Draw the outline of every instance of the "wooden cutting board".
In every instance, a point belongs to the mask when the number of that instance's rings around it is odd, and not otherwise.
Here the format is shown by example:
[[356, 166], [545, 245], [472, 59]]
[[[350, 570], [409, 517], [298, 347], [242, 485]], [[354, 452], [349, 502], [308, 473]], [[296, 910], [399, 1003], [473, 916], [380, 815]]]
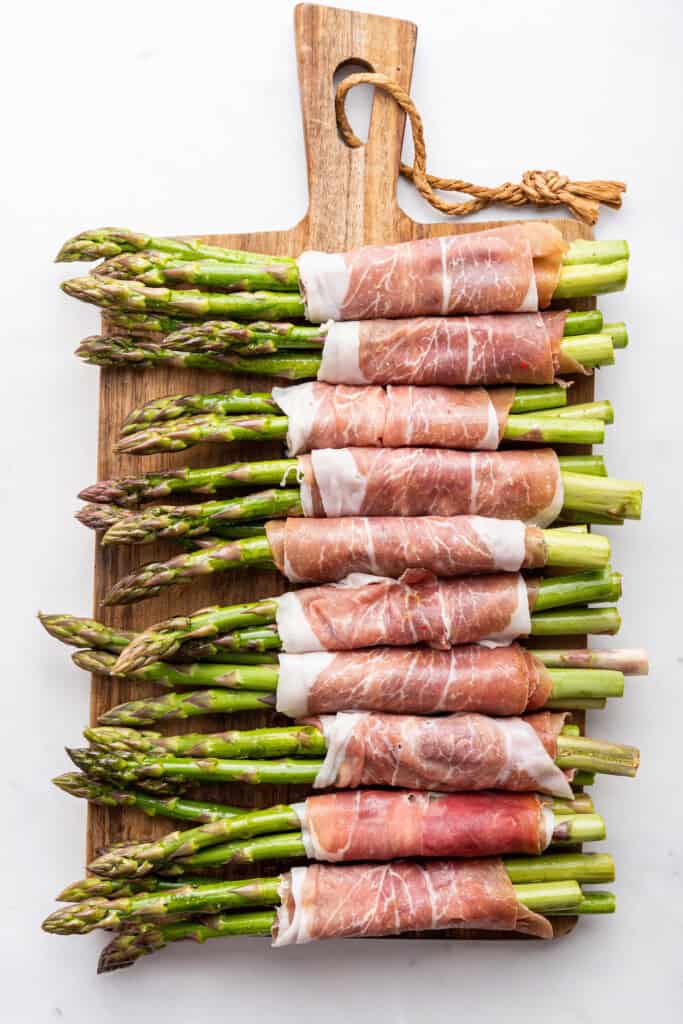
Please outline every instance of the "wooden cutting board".
[[[339, 67], [351, 63], [384, 73], [410, 89], [417, 30], [413, 23], [304, 3], [295, 9], [295, 35], [308, 173], [309, 209], [302, 221], [288, 231], [210, 235], [205, 242], [281, 255], [297, 255], [306, 248], [341, 251], [366, 243], [384, 243], [479, 230], [492, 225], [479, 223], [419, 224], [409, 218], [397, 207], [396, 190], [405, 118], [393, 101], [382, 93], [375, 94], [367, 144], [352, 151], [340, 139], [335, 122], [333, 76]], [[132, 408], [161, 395], [199, 391], [210, 392], [237, 386], [254, 390], [268, 389], [264, 378], [236, 378], [196, 371], [111, 369], [101, 371], [99, 422], [98, 479], [184, 465], [200, 466], [276, 456], [282, 448], [275, 443], [203, 446], [170, 456], [132, 457], [112, 453], [122, 420]], [[101, 609], [101, 600], [115, 582], [142, 562], [171, 557], [179, 549], [168, 541], [152, 547], [97, 547], [95, 557], [95, 616], [124, 629], [139, 630], [165, 618], [217, 603], [228, 604], [279, 594], [286, 588], [277, 573], [258, 569], [220, 576], [130, 607]], [[159, 835], [169, 830], [169, 820], [153, 821], [135, 810], [92, 807], [88, 819], [87, 856], [90, 861], [98, 848], [123, 839]], [[90, 716], [92, 724], [107, 709], [123, 701], [157, 692], [157, 688], [94, 676], [91, 691]], [[293, 800], [305, 792], [283, 786], [251, 787], [236, 784], [213, 789], [213, 796], [225, 803], [261, 806]], [[170, 722], [167, 732], [227, 729], [223, 715], [195, 723]], [[567, 239], [590, 236], [590, 231], [572, 220], [554, 221]], [[236, 728], [265, 725], [266, 714], [245, 713], [229, 718]], [[593, 395], [592, 378], [582, 378], [572, 390], [572, 401], [589, 401]], [[281, 864], [231, 869], [230, 877], [278, 871]], [[575, 918], [558, 919], [557, 933], [568, 931]], [[455, 933], [453, 937], [471, 937], [471, 933]]]

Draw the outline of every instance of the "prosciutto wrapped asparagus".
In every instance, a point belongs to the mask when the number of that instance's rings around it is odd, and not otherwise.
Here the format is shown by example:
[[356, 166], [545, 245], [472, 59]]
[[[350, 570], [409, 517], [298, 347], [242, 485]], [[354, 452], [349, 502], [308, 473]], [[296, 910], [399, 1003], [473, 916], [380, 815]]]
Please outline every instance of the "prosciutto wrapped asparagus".
[[[270, 843], [255, 847], [253, 837], [253, 813], [244, 808], [179, 796], [156, 796], [142, 790], [118, 787], [112, 782], [96, 780], [78, 772], [67, 772], [51, 780], [62, 791], [102, 807], [134, 807], [151, 817], [164, 817], [196, 825], [212, 823], [220, 830], [227, 828], [227, 820], [250, 815], [246, 840], [241, 842], [240, 826], [220, 832], [216, 844], [210, 843], [211, 851], [218, 851], [218, 857], [193, 843], [193, 851], [180, 855], [177, 849], [174, 853], [174, 873], [191, 872], [200, 867], [221, 866], [239, 859], [240, 863], [274, 856]], [[552, 843], [593, 841], [604, 837], [604, 822], [594, 811], [593, 801], [587, 793], [574, 793], [571, 799], [540, 797], [545, 811], [552, 812]], [[274, 815], [269, 832], [299, 835], [299, 841], [304, 842], [298, 829], [306, 827], [305, 822], [319, 802], [328, 799], [324, 794], [308, 798], [305, 810], [301, 804], [270, 809]], [[124, 884], [111, 881], [107, 886], [91, 876], [65, 892], [60, 898], [67, 900], [116, 894]], [[483, 807], [484, 794], [461, 794], [457, 799], [464, 799], [474, 807]], [[527, 796], [498, 793], [502, 806], [507, 801], [527, 800]], [[397, 798], [397, 808], [406, 795], [382, 790], [387, 796]], [[298, 856], [302, 847], [288, 849], [286, 856]], [[444, 795], [429, 793], [428, 800], [444, 800]], [[352, 817], [344, 817], [355, 833], [357, 825]], [[351, 799], [353, 795], [340, 794], [342, 800]]]
[[[496, 389], [404, 386], [368, 387], [308, 383], [272, 389], [271, 394], [220, 393], [213, 395], [172, 396], [153, 401], [128, 415], [117, 450], [131, 455], [183, 450], [199, 443], [285, 438], [289, 456], [322, 448], [377, 447], [391, 448], [424, 446], [468, 450], [496, 450], [504, 439], [542, 443], [600, 443], [604, 437], [604, 423], [613, 421], [612, 405], [603, 401], [565, 407], [566, 394], [562, 386], [529, 389], [501, 388]], [[248, 415], [223, 415], [234, 410]]]
[[[366, 246], [340, 255], [306, 251], [295, 262], [209, 247], [183, 243], [173, 253], [173, 241], [108, 229], [86, 233], [66, 243], [57, 260], [87, 259], [122, 251], [96, 269], [96, 276], [64, 282], [64, 291], [86, 301], [135, 311], [148, 310], [195, 318], [214, 316], [271, 320], [304, 317], [316, 324], [324, 321], [525, 312], [547, 308], [553, 298], [586, 296], [625, 287], [629, 254], [625, 243], [565, 243], [558, 229], [548, 222], [525, 222], [487, 230], [383, 246]], [[140, 247], [142, 237], [158, 250]]]
[[[276, 567], [290, 582], [336, 582], [356, 573], [398, 577], [410, 569], [423, 569], [443, 577], [450, 577], [562, 565], [574, 568], [604, 568], [609, 562], [610, 547], [606, 536], [562, 530], [541, 530], [518, 521], [469, 516], [453, 517], [389, 517], [271, 521], [265, 524], [265, 535], [217, 542], [210, 538], [197, 552], [178, 556], [165, 563], [148, 563], [119, 581], [104, 599], [107, 605], [130, 603], [155, 596], [167, 587], [185, 584], [197, 578], [253, 564]], [[105, 544], [116, 540], [116, 526], [105, 535]]]
[[[57, 910], [42, 924], [46, 931], [58, 934], [84, 934], [96, 928], [116, 928], [132, 923], [143, 930], [143, 934], [128, 929], [112, 942], [99, 969], [110, 970], [132, 963], [137, 957], [174, 939], [192, 936], [184, 919], [178, 932], [164, 931], [167, 915], [193, 915], [260, 907], [279, 907], [276, 911], [224, 914], [195, 925], [201, 938], [231, 934], [272, 934], [274, 947], [332, 937], [364, 937], [465, 928], [519, 932], [550, 939], [554, 931], [546, 915], [581, 912], [586, 899], [575, 876], [592, 878], [590, 868], [578, 857], [574, 864], [566, 862], [555, 871], [556, 880], [526, 883], [516, 879], [543, 876], [544, 858], [523, 861], [518, 865], [496, 857], [467, 860], [438, 860], [421, 863], [402, 861], [380, 864], [338, 865], [312, 865], [292, 870], [274, 878], [247, 879], [234, 882], [207, 881], [163, 891], [150, 884], [150, 891], [113, 900], [88, 900]], [[151, 943], [144, 927], [152, 927], [158, 934]], [[585, 907], [589, 912], [598, 910], [597, 904]]]
[[314, 517], [378, 516], [439, 516], [476, 515], [504, 519], [519, 519], [531, 525], [547, 526], [561, 514], [582, 514], [598, 521], [617, 522], [624, 518], [640, 518], [643, 484], [601, 476], [602, 463], [593, 456], [559, 456], [551, 449], [491, 452], [467, 452], [426, 448], [349, 448], [320, 450], [297, 458], [193, 469], [185, 468], [102, 481], [83, 490], [79, 496], [96, 504], [112, 503], [124, 506], [188, 490], [204, 495], [251, 485], [270, 485], [271, 489], [230, 499], [192, 506], [165, 506], [145, 510], [133, 518], [117, 509], [85, 510], [78, 518], [98, 530], [117, 525], [110, 539], [123, 539], [128, 524], [142, 536], [193, 536], [260, 519], [299, 515]]
[[142, 369], [159, 366], [299, 380], [311, 378], [333, 384], [453, 386], [528, 384], [551, 385], [558, 374], [590, 373], [596, 367], [615, 363], [615, 351], [628, 345], [628, 334], [624, 323], [604, 323], [600, 312], [556, 312], [456, 318], [424, 317], [405, 320], [330, 322], [316, 327], [284, 323], [212, 321], [194, 324], [148, 314], [107, 310], [106, 325], [115, 333], [83, 339], [75, 354], [90, 364]]
[[[522, 718], [492, 718], [476, 713], [461, 713], [434, 718], [367, 712], [346, 712], [331, 716], [318, 716], [295, 726], [211, 734], [184, 734], [172, 737], [117, 727], [90, 727], [83, 733], [96, 747], [88, 753], [89, 771], [101, 778], [109, 773], [121, 781], [134, 782], [154, 774], [169, 781], [243, 781], [256, 784], [269, 780], [305, 782], [318, 789], [375, 786], [453, 792], [499, 789], [515, 792], [537, 792], [566, 799], [573, 795], [565, 770], [583, 769], [633, 777], [640, 757], [635, 749], [577, 736], [561, 735], [566, 713], [537, 712]], [[263, 756], [295, 758], [285, 763], [258, 760]], [[79, 768], [80, 751], [68, 751]]]
[[[353, 652], [279, 654], [276, 664], [246, 666], [230, 662], [230, 651], [224, 651], [225, 664], [154, 662], [126, 676], [129, 680], [155, 684], [173, 692], [131, 701], [109, 709], [98, 719], [101, 725], [143, 726], [178, 718], [185, 719], [208, 714], [273, 708], [293, 718], [350, 710], [388, 711], [409, 714], [431, 714], [476, 711], [491, 715], [517, 715], [543, 707], [574, 708], [604, 706], [606, 698], [623, 696], [626, 675], [642, 675], [648, 672], [647, 653], [641, 650], [529, 650], [514, 643], [492, 649], [481, 645], [464, 645], [444, 651], [421, 647], [405, 648], [381, 647]], [[83, 670], [106, 676], [111, 674], [117, 655], [133, 637], [132, 633], [119, 637], [97, 623], [62, 615], [41, 615], [41, 622], [53, 637], [87, 648], [74, 653], [74, 662]], [[220, 641], [212, 647], [211, 658], [220, 657]]]
[[619, 576], [608, 569], [563, 577], [527, 580], [519, 574], [509, 573], [442, 580], [423, 570], [411, 570], [397, 580], [356, 574], [339, 583], [307, 588], [249, 604], [209, 608], [192, 616], [169, 619], [134, 637], [120, 654], [113, 671], [124, 675], [153, 661], [169, 660], [185, 641], [196, 638], [205, 641], [224, 633], [223, 643], [236, 649], [272, 649], [291, 653], [355, 650], [378, 646], [410, 646], [423, 643], [437, 649], [484, 641], [493, 645], [508, 644], [519, 637], [538, 632], [547, 635], [597, 630], [610, 632], [619, 627], [613, 609], [547, 611], [590, 601], [618, 599], [621, 589]]
[[[171, 878], [241, 863], [255, 863], [273, 857], [290, 860], [303, 857], [322, 862], [382, 861], [408, 857], [473, 857], [512, 854], [538, 855], [552, 845], [605, 839], [605, 821], [591, 810], [575, 811], [574, 800], [551, 799], [533, 794], [490, 792], [450, 794], [416, 791], [360, 790], [309, 796], [304, 802], [251, 811], [230, 808], [228, 813], [190, 830], [171, 832], [156, 840], [128, 842], [103, 850], [89, 866], [90, 878], [74, 884], [59, 897], [64, 900], [125, 894], [127, 879], [141, 880], [153, 870]], [[593, 855], [593, 872], [600, 868], [606, 872], [599, 880], [612, 880], [604, 856]]]

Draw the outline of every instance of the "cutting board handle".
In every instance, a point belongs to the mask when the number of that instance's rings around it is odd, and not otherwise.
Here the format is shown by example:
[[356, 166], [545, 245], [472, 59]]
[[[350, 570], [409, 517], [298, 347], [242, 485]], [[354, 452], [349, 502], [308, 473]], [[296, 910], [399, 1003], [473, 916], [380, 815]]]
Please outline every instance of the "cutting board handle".
[[[358, 149], [350, 149], [339, 136], [334, 111], [334, 74], [342, 64], [356, 64], [387, 75], [399, 82], [408, 91], [410, 87], [417, 32], [416, 26], [410, 22], [312, 4], [299, 4], [295, 10], [295, 35], [308, 173], [309, 203], [307, 217], [312, 247], [321, 246], [324, 233], [325, 248], [347, 249], [363, 243], [378, 242], [395, 235], [405, 217], [397, 206], [396, 191], [405, 117], [393, 100], [383, 93], [375, 91], [367, 143]], [[320, 224], [321, 243], [316, 242], [316, 224]]]

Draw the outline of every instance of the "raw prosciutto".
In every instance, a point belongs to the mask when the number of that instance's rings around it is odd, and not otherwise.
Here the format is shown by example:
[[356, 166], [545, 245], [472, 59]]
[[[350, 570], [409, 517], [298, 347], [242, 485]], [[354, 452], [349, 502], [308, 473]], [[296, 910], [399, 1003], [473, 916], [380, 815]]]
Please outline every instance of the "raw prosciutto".
[[334, 862], [369, 861], [388, 861], [402, 858], [449, 857], [477, 857], [507, 854], [539, 855], [552, 840], [554, 815], [547, 802], [535, 794], [490, 792], [450, 794], [366, 789], [313, 796], [295, 807], [300, 819], [307, 856], [312, 860]]
[[511, 313], [535, 311], [548, 306], [557, 285], [566, 244], [557, 228], [546, 222], [527, 222], [478, 231], [383, 246], [365, 246], [342, 254], [307, 251], [298, 260], [301, 287], [304, 295], [307, 319], [316, 324], [327, 320], [351, 320], [468, 314]]
[[543, 567], [546, 560], [545, 542], [542, 531], [516, 520], [502, 520], [475, 516], [425, 517], [357, 517], [326, 519], [291, 519], [268, 522], [266, 531], [275, 564], [291, 582], [315, 582], [338, 581], [353, 573], [361, 573], [397, 577], [409, 569], [425, 569], [439, 576], [446, 577]]
[[525, 908], [518, 900], [502, 861], [496, 858], [484, 858], [477, 860], [444, 860], [420, 864], [403, 861], [374, 865], [316, 865], [294, 868], [283, 876], [280, 891], [281, 902], [273, 929], [273, 947], [327, 938], [387, 936], [408, 932], [470, 928], [519, 932], [543, 938], [553, 938], [552, 926], [547, 919]]
[[497, 789], [519, 792], [537, 792], [559, 797], [572, 797], [567, 775], [553, 762], [557, 752], [557, 738], [566, 716], [562, 713], [538, 712], [526, 717], [492, 718], [476, 713], [461, 713], [435, 718], [364, 712], [345, 712], [330, 716], [322, 716], [304, 720], [323, 729], [328, 751], [314, 782], [314, 788], [376, 786], [455, 792]]
[[557, 455], [552, 449], [492, 452], [468, 452], [430, 448], [347, 448], [318, 450], [298, 458], [302, 506], [306, 517], [391, 516], [441, 516], [474, 515], [504, 519], [517, 519], [532, 525], [547, 526], [559, 515], [564, 499], [562, 476]]
[[519, 637], [529, 635], [531, 627], [530, 615], [535, 599], [535, 585], [518, 574], [508, 573], [458, 579], [441, 579], [424, 570], [408, 570], [399, 580], [354, 573], [341, 582], [289, 592], [274, 599], [277, 603], [276, 622], [282, 650], [291, 653], [356, 650], [376, 646], [410, 646], [421, 643], [444, 651], [453, 645], [481, 642], [496, 644], [508, 644]]
[[553, 312], [453, 318], [423, 317], [410, 319], [334, 322], [328, 324], [318, 379], [333, 384], [361, 385], [382, 384], [433, 386], [528, 384], [543, 385], [552, 383], [557, 373], [585, 373], [584, 368], [560, 350], [567, 312]]
[[323, 652], [280, 655], [276, 710], [292, 718], [351, 710], [370, 710], [409, 714], [432, 714], [472, 711], [504, 716], [518, 715], [542, 707], [550, 697], [552, 686], [550, 674], [541, 661], [516, 643], [505, 647], [488, 648], [481, 645], [465, 645], [444, 651], [427, 648], [397, 648], [385, 647], [353, 652]]
[[287, 448], [289, 456], [324, 448], [429, 446], [465, 449], [496, 449], [504, 435], [507, 419], [514, 397], [514, 388], [500, 388], [489, 392], [482, 388], [418, 387], [409, 386], [363, 387], [336, 386], [320, 383], [304, 383], [290, 387], [272, 388], [272, 396], [288, 418]]

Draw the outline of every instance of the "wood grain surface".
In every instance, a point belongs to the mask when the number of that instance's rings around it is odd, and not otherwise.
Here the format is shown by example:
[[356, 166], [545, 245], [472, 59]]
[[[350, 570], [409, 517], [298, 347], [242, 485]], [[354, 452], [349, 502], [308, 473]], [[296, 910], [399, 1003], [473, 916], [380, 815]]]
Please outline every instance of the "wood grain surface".
[[[206, 235], [204, 241], [279, 255], [297, 255], [304, 249], [343, 250], [366, 243], [383, 243], [480, 230], [492, 224], [472, 223], [417, 224], [398, 207], [396, 189], [405, 118], [390, 97], [375, 93], [367, 145], [352, 151], [338, 137], [334, 113], [334, 73], [339, 67], [353, 62], [390, 76], [408, 90], [410, 86], [417, 31], [413, 23], [303, 3], [295, 10], [295, 35], [308, 172], [309, 208], [301, 222], [287, 231]], [[123, 419], [132, 408], [163, 394], [217, 391], [236, 386], [263, 391], [268, 385], [262, 380], [187, 370], [101, 370], [99, 421], [98, 479], [184, 465], [203, 466], [238, 460], [267, 458], [282, 452], [277, 443], [198, 446], [190, 451], [164, 456], [136, 457], [112, 453]], [[125, 629], [140, 630], [171, 615], [187, 613], [212, 603], [230, 604], [281, 593], [285, 588], [277, 572], [252, 568], [247, 571], [225, 574], [129, 607], [102, 609], [100, 602], [113, 583], [142, 562], [171, 557], [178, 547], [169, 542], [143, 548], [120, 546], [95, 549], [95, 617]], [[91, 859], [98, 848], [123, 839], [158, 835], [169, 830], [168, 819], [152, 820], [133, 809], [89, 807], [86, 858]], [[204, 794], [227, 803], [258, 807], [300, 798], [305, 789], [280, 786], [232, 786], [206, 787]], [[91, 689], [90, 720], [94, 724], [101, 713], [120, 702], [156, 692], [153, 686], [94, 676]], [[226, 717], [214, 716], [195, 724], [172, 721], [163, 731], [171, 732], [226, 729]], [[255, 711], [230, 717], [230, 725], [249, 728], [264, 725], [269, 715]], [[591, 237], [590, 230], [574, 221], [554, 220], [566, 239]], [[587, 401], [593, 397], [593, 379], [582, 377], [570, 391], [571, 401]], [[279, 864], [267, 864], [229, 870], [227, 878], [280, 870]], [[557, 918], [556, 935], [570, 931], [576, 918]], [[505, 934], [451, 932], [451, 937], [510, 937]], [[566, 645], [583, 646], [583, 638], [572, 638]]]

